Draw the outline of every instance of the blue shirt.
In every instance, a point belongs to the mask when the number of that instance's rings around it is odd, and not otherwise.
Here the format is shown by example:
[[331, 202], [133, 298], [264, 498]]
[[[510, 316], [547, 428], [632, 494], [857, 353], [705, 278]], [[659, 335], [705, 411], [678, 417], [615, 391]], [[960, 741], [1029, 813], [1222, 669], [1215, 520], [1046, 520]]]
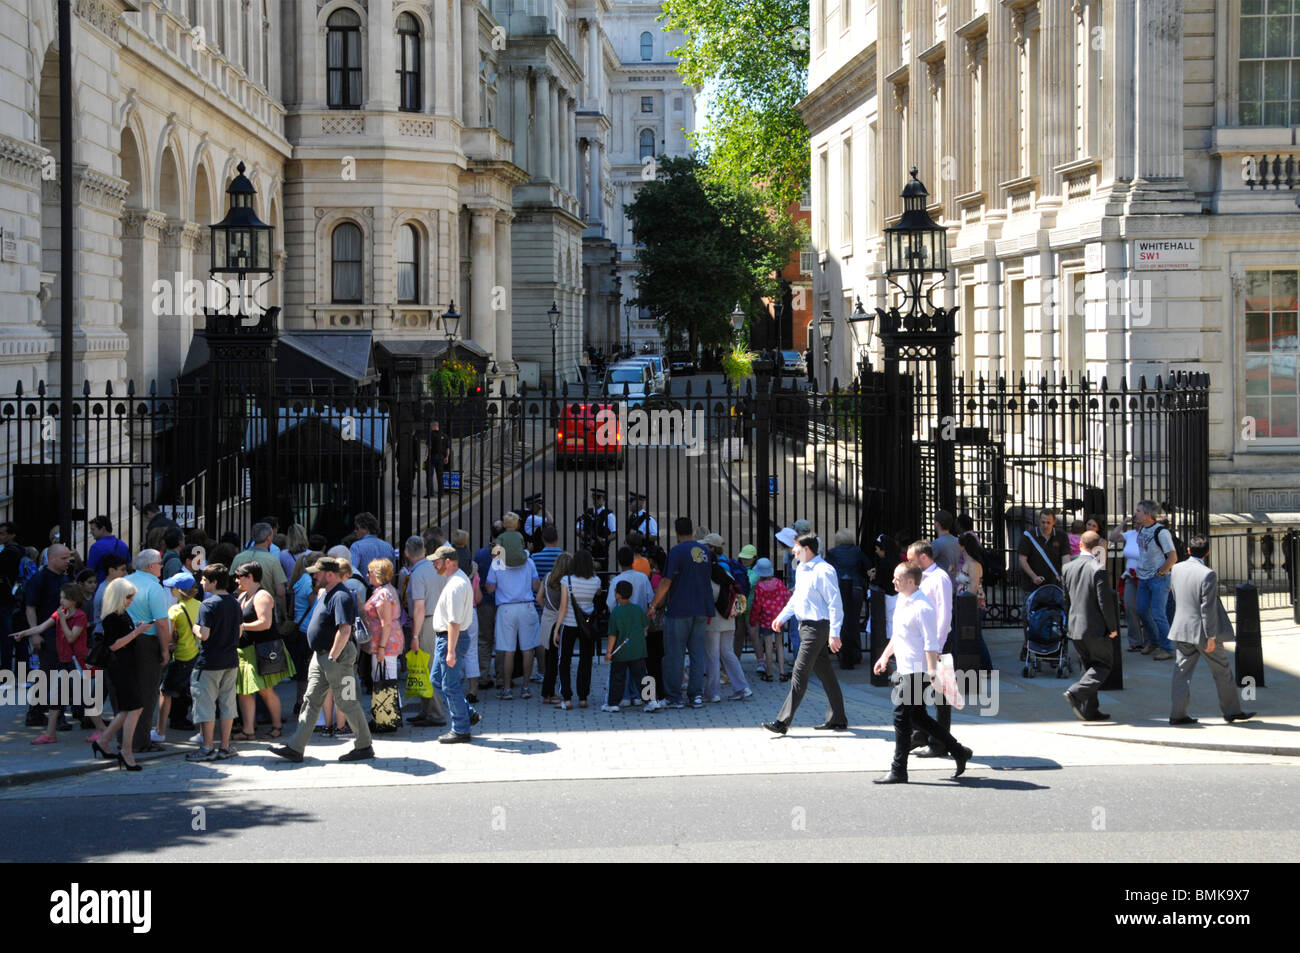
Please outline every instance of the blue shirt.
[[303, 618], [309, 608], [315, 600], [315, 592], [311, 576], [305, 572], [293, 586], [294, 620], [302, 627], [306, 627], [307, 621]]
[[356, 601], [347, 586], [341, 583], [328, 592], [321, 605], [312, 615], [307, 634], [312, 651], [328, 653], [332, 647], [337, 630], [340, 625], [355, 626], [357, 611]]
[[795, 573], [795, 587], [790, 599], [774, 621], [782, 623], [793, 617], [803, 621], [813, 621], [828, 620], [830, 625], [829, 638], [839, 638], [843, 617], [843, 609], [837, 574], [834, 568], [818, 555], [811, 560], [798, 566]]
[[86, 566], [96, 571], [98, 582], [102, 584], [106, 577], [106, 570], [100, 567], [100, 562], [106, 555], [115, 554], [130, 562], [130, 552], [126, 543], [113, 535], [108, 535], [97, 539], [90, 547], [87, 555]]
[[139, 570], [125, 577], [137, 590], [128, 610], [128, 614], [134, 623], [150, 622], [151, 624], [144, 634], [157, 637], [157, 627], [152, 623], [156, 620], [167, 620], [167, 613], [172, 601], [155, 576], [148, 572]]
[[553, 569], [556, 561], [563, 552], [561, 548], [553, 546], [547, 546], [531, 557], [537, 569], [540, 578], [544, 580]]
[[370, 561], [378, 559], [387, 559], [395, 562], [395, 552], [393, 547], [385, 541], [374, 535], [366, 535], [353, 543], [350, 549], [350, 560], [354, 569], [354, 575], [364, 582], [368, 577], [368, 568]]
[[634, 569], [622, 571], [610, 581], [608, 589], [607, 604], [612, 613], [616, 605], [616, 588], [619, 582], [628, 581], [632, 587], [632, 595], [628, 603], [638, 606], [643, 610], [647, 609], [654, 596], [654, 591], [644, 573]]
[[516, 567], [504, 567], [498, 570], [495, 566], [491, 566], [485, 580], [487, 585], [495, 586], [495, 605], [500, 606], [515, 603], [532, 603], [534, 598], [532, 583], [539, 579], [538, 570], [530, 557], [523, 565]]
[[[486, 578], [491, 568], [492, 563], [491, 546], [485, 546], [474, 553], [473, 560], [477, 566], [479, 571], [479, 578], [482, 580]], [[434, 606], [426, 606], [426, 611], [431, 615]]]
[[667, 596], [666, 616], [670, 618], [711, 617], [715, 614], [715, 609], [711, 582], [712, 566], [707, 548], [696, 540], [675, 544], [669, 552], [664, 576], [672, 581]]

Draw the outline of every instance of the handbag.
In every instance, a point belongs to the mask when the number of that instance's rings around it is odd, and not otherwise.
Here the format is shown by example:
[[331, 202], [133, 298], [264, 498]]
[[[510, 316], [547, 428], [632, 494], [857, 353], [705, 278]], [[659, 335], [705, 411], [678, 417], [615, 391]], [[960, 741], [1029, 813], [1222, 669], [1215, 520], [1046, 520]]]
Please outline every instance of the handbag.
[[95, 668], [104, 668], [112, 661], [114, 654], [109, 645], [108, 637], [101, 633], [91, 644], [86, 657], [86, 664]]
[[934, 680], [936, 690], [940, 691], [948, 705], [957, 710], [961, 710], [965, 703], [964, 694], [960, 691], [957, 681], [952, 654], [940, 654]]
[[408, 651], [405, 656], [407, 668], [406, 693], [407, 697], [432, 698], [434, 692], [430, 675], [430, 656], [427, 651]]
[[287, 650], [282, 638], [276, 638], [255, 644], [256, 651], [257, 671], [258, 675], [264, 677], [288, 672], [289, 660]]
[[[402, 724], [401, 706], [397, 679], [373, 677], [371, 696], [371, 730], [376, 733], [388, 733], [396, 731]], [[382, 657], [376, 656], [380, 663], [374, 670], [380, 673], [385, 671]]]
[[598, 607], [601, 603], [598, 595], [593, 600], [593, 611], [589, 613], [584, 611], [577, 602], [570, 583], [568, 587], [570, 602], [579, 633], [585, 638], [594, 639], [600, 637], [599, 611]]

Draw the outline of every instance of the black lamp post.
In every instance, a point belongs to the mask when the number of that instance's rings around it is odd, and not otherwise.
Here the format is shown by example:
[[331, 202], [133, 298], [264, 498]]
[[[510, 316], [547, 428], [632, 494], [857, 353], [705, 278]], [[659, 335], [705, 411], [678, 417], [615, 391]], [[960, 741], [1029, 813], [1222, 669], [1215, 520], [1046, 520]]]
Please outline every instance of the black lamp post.
[[442, 314], [442, 325], [448, 341], [447, 350], [448, 358], [454, 358], [454, 345], [461, 316], [456, 311], [453, 298], [449, 303], [448, 310]]
[[[859, 296], [855, 303], [855, 307], [848, 319], [850, 326], [854, 331], [854, 336], [858, 343], [860, 362], [860, 380], [865, 380], [865, 374], [870, 371], [870, 355], [873, 333], [873, 323], [875, 315], [865, 310]], [[857, 329], [863, 329], [863, 336], [859, 338]]]
[[[231, 181], [226, 191], [229, 197], [229, 207], [222, 221], [210, 226], [210, 277], [232, 276], [237, 279], [242, 303], [247, 276], [254, 274], [266, 274], [263, 285], [272, 278], [273, 228], [258, 217], [253, 207], [256, 190], [245, 174], [246, 165], [241, 161], [237, 166], [237, 174]], [[242, 305], [237, 313], [243, 318]]]
[[552, 394], [556, 393], [557, 383], [557, 338], [561, 317], [561, 312], [557, 305], [557, 302], [553, 300], [552, 308], [548, 310], [548, 318], [552, 334], [552, 372], [551, 376]]
[[821, 342], [822, 360], [824, 369], [823, 378], [823, 387], [826, 392], [830, 392], [830, 367], [832, 356], [831, 348], [835, 326], [835, 320], [831, 311], [823, 311], [818, 323], [819, 338]]
[[733, 343], [738, 347], [740, 343], [740, 335], [744, 328], [746, 316], [738, 301], [730, 316], [733, 332]]
[[[910, 180], [902, 191], [904, 210], [899, 222], [885, 230], [887, 257], [887, 278], [903, 295], [902, 308], [876, 309], [884, 351], [886, 388], [897, 400], [901, 390], [901, 362], [907, 362], [909, 376], [919, 375], [929, 366], [930, 384], [937, 398], [937, 414], [916, 406], [903, 426], [913, 429], [919, 419], [929, 421], [928, 426], [938, 428], [935, 432], [918, 435], [909, 429], [902, 431], [897, 459], [909, 461], [917, 447], [933, 444], [936, 508], [955, 512], [956, 495], [955, 422], [953, 379], [956, 308], [935, 307], [932, 296], [949, 267], [945, 228], [932, 220], [925, 208], [928, 192], [912, 167]], [[917, 494], [920, 484], [919, 473], [902, 471], [896, 478], [902, 497], [897, 503], [906, 527], [920, 531], [928, 521], [922, 511], [923, 500]], [[925, 288], [930, 276], [939, 276]]]

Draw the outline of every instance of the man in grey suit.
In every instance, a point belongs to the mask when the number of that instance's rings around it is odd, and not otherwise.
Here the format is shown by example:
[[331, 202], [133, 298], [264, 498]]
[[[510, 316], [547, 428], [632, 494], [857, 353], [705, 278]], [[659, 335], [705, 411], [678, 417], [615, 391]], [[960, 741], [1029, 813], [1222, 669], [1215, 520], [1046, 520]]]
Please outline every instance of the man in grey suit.
[[1112, 666], [1112, 640], [1117, 637], [1119, 622], [1117, 597], [1108, 580], [1104, 563], [1106, 548], [1098, 533], [1088, 530], [1081, 536], [1079, 557], [1065, 566], [1063, 576], [1068, 622], [1067, 634], [1079, 653], [1083, 670], [1080, 679], [1063, 694], [1077, 718], [1087, 721], [1107, 720], [1110, 715], [1100, 712], [1096, 694], [1108, 677]]
[[1203, 562], [1210, 549], [1209, 538], [1198, 533], [1188, 543], [1189, 558], [1173, 566], [1171, 583], [1176, 605], [1175, 616], [1170, 628], [1169, 637], [1175, 648], [1176, 666], [1172, 682], [1172, 703], [1170, 721], [1172, 725], [1194, 724], [1198, 720], [1187, 715], [1191, 678], [1198, 661], [1204, 655], [1216, 685], [1221, 712], [1228, 723], [1253, 717], [1255, 712], [1243, 712], [1237, 687], [1232, 676], [1223, 642], [1235, 638], [1230, 621], [1218, 595], [1217, 574]]

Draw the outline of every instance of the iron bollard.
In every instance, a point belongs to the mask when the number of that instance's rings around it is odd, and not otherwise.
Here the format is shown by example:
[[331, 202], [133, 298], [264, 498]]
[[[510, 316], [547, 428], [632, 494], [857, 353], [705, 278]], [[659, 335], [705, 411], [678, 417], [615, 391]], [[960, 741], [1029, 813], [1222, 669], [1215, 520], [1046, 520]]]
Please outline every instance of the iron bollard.
[[1252, 680], [1251, 684], [1257, 688], [1265, 687], [1258, 594], [1256, 587], [1248, 583], [1236, 585], [1236, 645], [1235, 658], [1237, 683], [1239, 687], [1244, 687], [1248, 678]]
[[959, 672], [978, 671], [980, 667], [978, 629], [978, 601], [975, 595], [968, 593], [954, 597], [954, 610], [953, 635], [950, 641], [954, 658], [954, 669]]
[[[886, 625], [885, 593], [881, 589], [873, 587], [870, 591], [869, 606], [870, 632], [868, 665], [873, 666], [883, 653], [889, 640]], [[879, 675], [872, 672], [870, 684], [876, 687], [887, 687], [891, 685], [889, 674]]]

